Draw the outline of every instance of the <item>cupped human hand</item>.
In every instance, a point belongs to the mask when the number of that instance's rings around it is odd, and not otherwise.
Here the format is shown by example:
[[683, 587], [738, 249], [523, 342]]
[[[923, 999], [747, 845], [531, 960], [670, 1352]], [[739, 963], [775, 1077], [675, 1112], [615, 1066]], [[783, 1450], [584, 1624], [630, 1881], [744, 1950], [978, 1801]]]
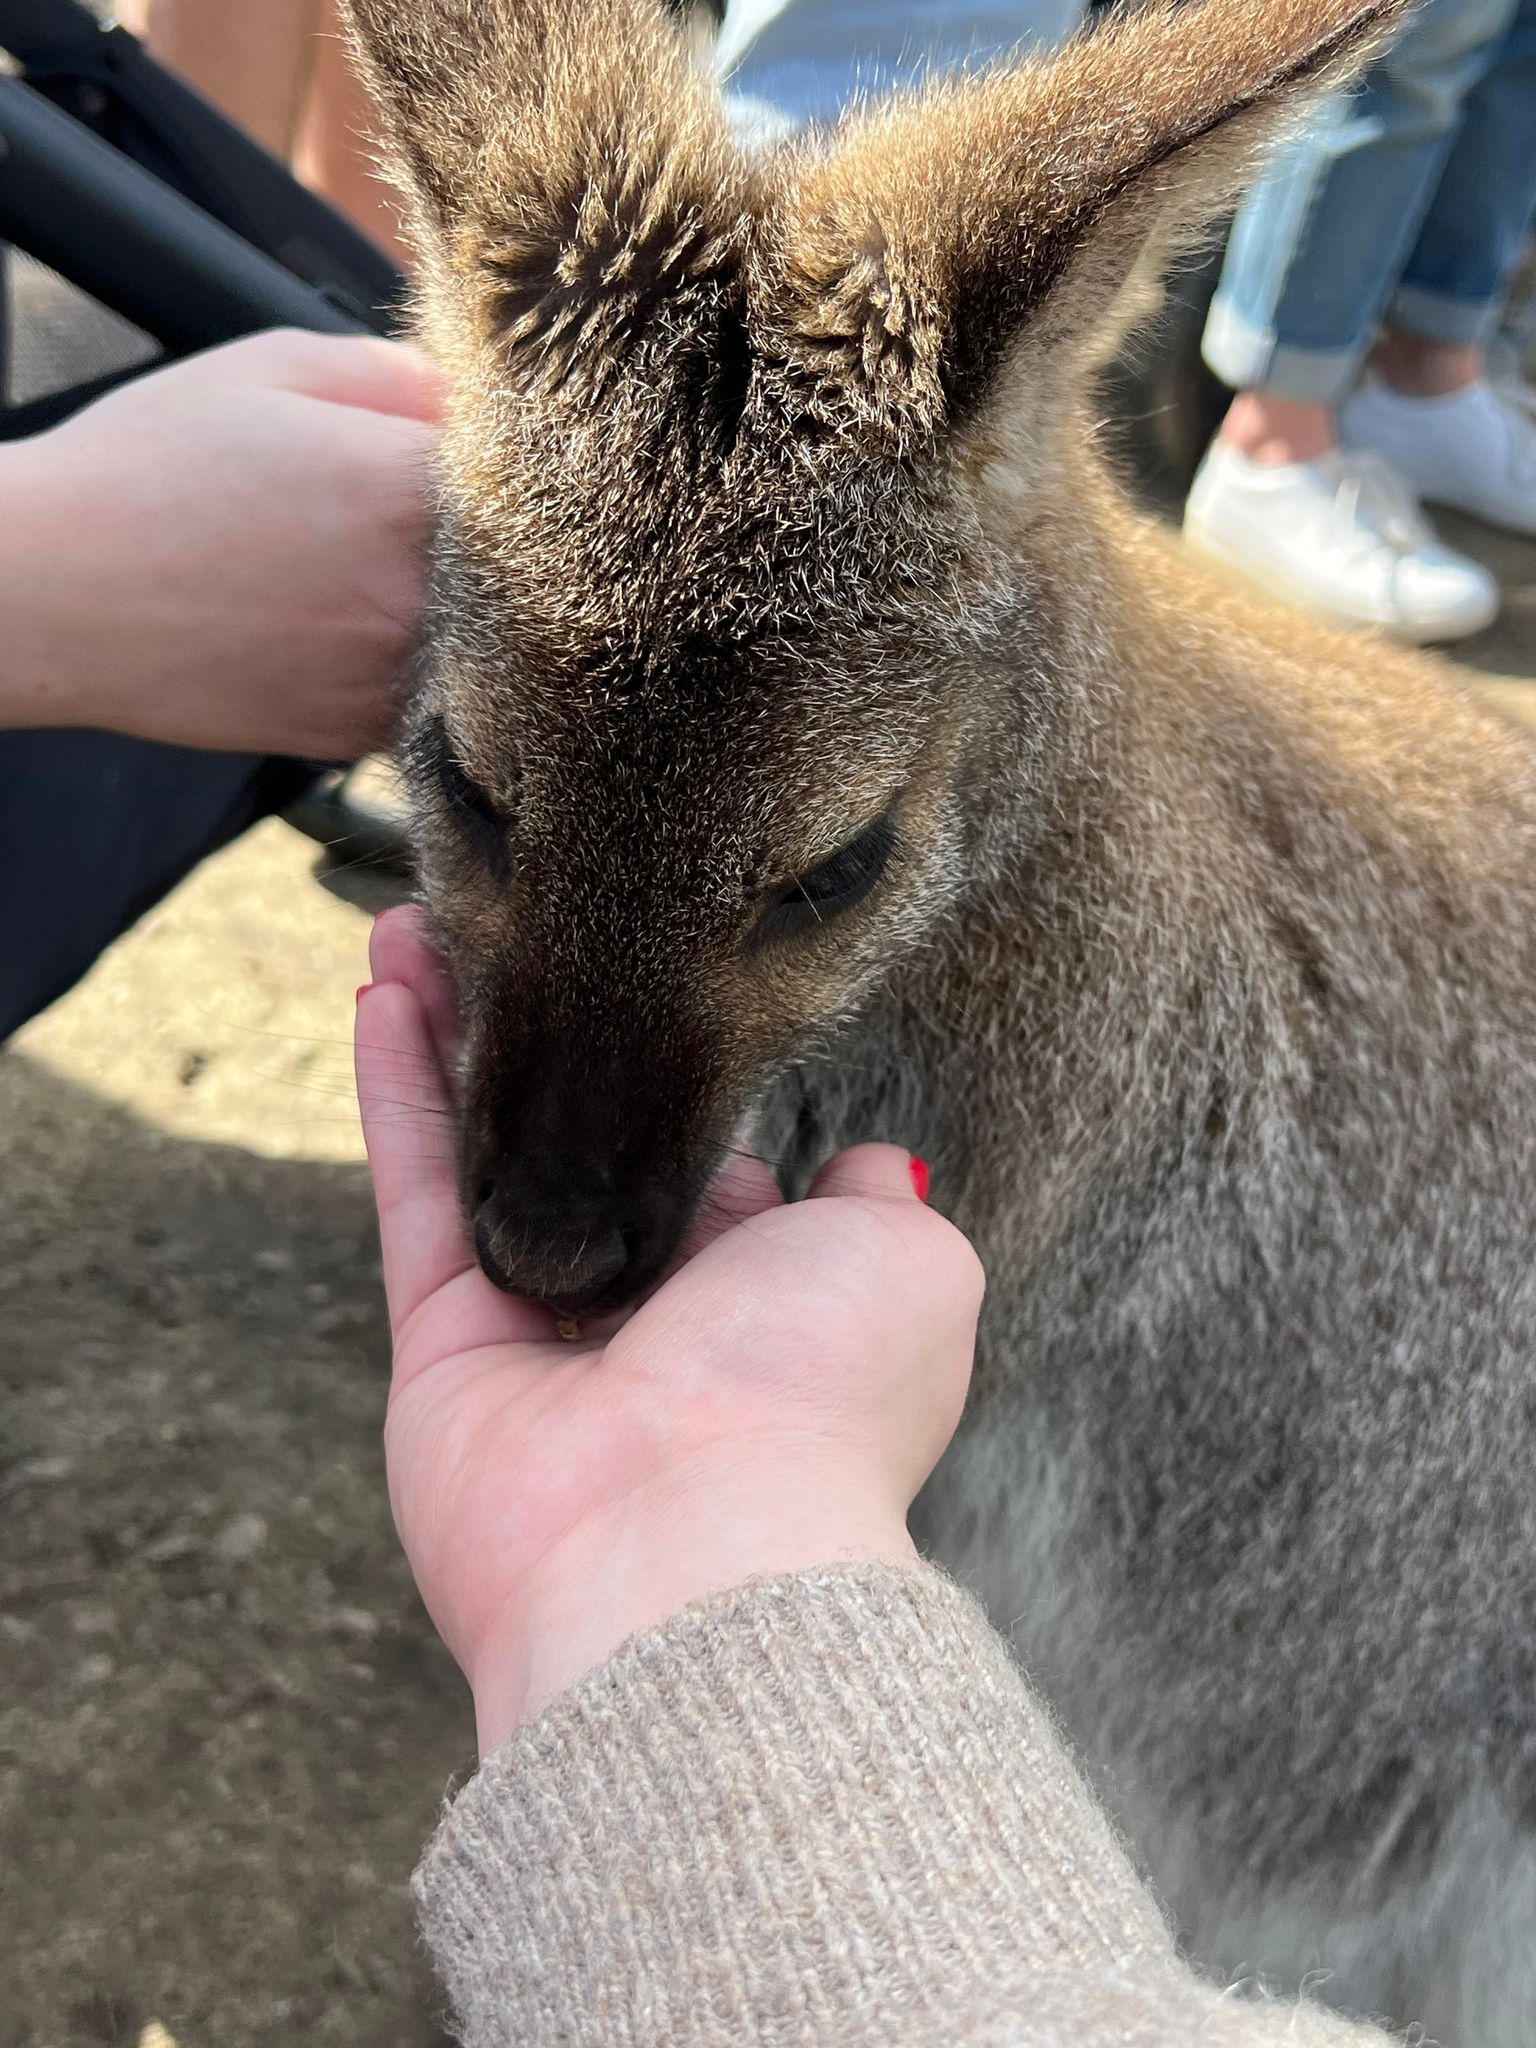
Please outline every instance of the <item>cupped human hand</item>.
[[738, 1159], [719, 1179], [684, 1261], [636, 1310], [590, 1334], [564, 1337], [548, 1310], [501, 1293], [478, 1268], [457, 1207], [453, 1109], [442, 1056], [452, 1008], [419, 911], [382, 918], [372, 944], [373, 984], [358, 997], [358, 1087], [378, 1207], [395, 1360], [385, 1434], [390, 1491], [398, 1529], [426, 1606], [474, 1691], [482, 1755], [638, 1630], [661, 1622], [694, 1599], [754, 1577], [846, 1561], [914, 1562], [905, 1513], [951, 1437], [966, 1395], [983, 1284], [978, 1260], [963, 1236], [917, 1197], [909, 1155], [886, 1145], [860, 1145], [828, 1163], [806, 1201], [786, 1204], [761, 1163]]
[[273, 330], [145, 374], [43, 434], [0, 448], [8, 543], [0, 557], [0, 612], [6, 619], [6, 660], [0, 682], [0, 724], [90, 726], [198, 748], [344, 761], [385, 744], [394, 728], [401, 676], [416, 641], [432, 518], [431, 464], [440, 394], [436, 371], [414, 348], [382, 340]]

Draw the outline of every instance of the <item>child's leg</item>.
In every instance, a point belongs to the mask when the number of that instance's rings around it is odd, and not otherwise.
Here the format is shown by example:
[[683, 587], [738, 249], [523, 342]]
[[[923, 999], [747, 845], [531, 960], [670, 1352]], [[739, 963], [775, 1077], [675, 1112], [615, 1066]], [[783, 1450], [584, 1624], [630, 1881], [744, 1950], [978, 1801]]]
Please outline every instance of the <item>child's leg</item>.
[[287, 162], [296, 141], [313, 59], [319, 0], [262, 0], [233, 5], [227, 0], [123, 0], [118, 11], [125, 25], [144, 37], [158, 59], [174, 69], [280, 158]]
[[374, 114], [342, 40], [334, 0], [321, 0], [321, 15], [309, 91], [296, 142], [293, 166], [300, 177], [388, 252], [404, 269], [411, 266], [412, 254], [402, 236], [400, 207], [386, 182], [378, 175], [369, 139], [375, 132]]

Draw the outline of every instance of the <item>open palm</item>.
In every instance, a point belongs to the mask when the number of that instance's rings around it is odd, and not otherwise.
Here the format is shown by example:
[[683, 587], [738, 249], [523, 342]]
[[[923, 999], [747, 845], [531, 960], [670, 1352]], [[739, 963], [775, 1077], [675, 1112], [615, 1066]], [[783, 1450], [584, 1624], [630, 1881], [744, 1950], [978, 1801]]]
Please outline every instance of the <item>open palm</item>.
[[453, 1030], [452, 1008], [419, 911], [382, 918], [372, 943], [373, 986], [359, 998], [358, 1085], [377, 1196], [395, 1359], [385, 1439], [396, 1523], [430, 1612], [475, 1690], [483, 1751], [631, 1633], [705, 1593], [752, 1575], [851, 1557], [911, 1558], [904, 1513], [951, 1435], [964, 1395], [982, 1285], [966, 1240], [914, 1196], [905, 1152], [862, 1145], [824, 1168], [809, 1203], [786, 1204], [761, 1164], [738, 1160], [717, 1184], [687, 1259], [641, 1307], [589, 1334], [563, 1338], [549, 1311], [498, 1291], [477, 1265], [457, 1205], [453, 1110], [440, 1052]]

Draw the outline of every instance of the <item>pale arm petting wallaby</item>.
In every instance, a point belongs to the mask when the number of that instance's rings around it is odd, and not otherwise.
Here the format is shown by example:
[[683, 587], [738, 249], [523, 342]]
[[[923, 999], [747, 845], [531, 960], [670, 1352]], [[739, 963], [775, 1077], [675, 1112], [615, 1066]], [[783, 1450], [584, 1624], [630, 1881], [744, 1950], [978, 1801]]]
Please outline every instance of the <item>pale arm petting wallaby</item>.
[[971, 1600], [938, 1574], [877, 1567], [757, 1581], [694, 1607], [636, 1640], [489, 1759], [450, 1807], [416, 1877], [423, 1927], [466, 2047], [731, 2048], [783, 2040], [841, 2048], [1386, 2048], [1389, 2036], [1289, 1999], [1264, 2000], [1204, 1983], [1176, 1957], [1156, 1908], [1003, 1647]]

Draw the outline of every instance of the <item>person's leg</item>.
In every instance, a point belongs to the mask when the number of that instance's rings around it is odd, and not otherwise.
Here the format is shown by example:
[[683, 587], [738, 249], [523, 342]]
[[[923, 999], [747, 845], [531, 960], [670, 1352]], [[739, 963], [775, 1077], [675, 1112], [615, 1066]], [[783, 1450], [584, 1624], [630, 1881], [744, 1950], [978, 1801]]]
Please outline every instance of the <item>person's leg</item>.
[[1500, 46], [1516, 0], [1430, 0], [1357, 91], [1334, 102], [1317, 126], [1275, 165], [1239, 213], [1204, 338], [1206, 361], [1238, 393], [1190, 491], [1184, 531], [1198, 549], [1311, 609], [1417, 640], [1457, 638], [1480, 629], [1498, 613], [1498, 585], [1482, 566], [1440, 544], [1396, 469], [1359, 450], [1340, 451], [1337, 409], [1354, 384], [1384, 306], [1407, 260], [1460, 126], [1462, 104]]
[[1334, 102], [1311, 133], [1293, 146], [1259, 183], [1238, 214], [1204, 339], [1206, 361], [1240, 395], [1225, 431], [1229, 442], [1257, 459], [1277, 462], [1311, 460], [1334, 443], [1331, 408], [1353, 384], [1383, 308], [1415, 244], [1459, 127], [1462, 104], [1510, 24], [1515, 0], [1430, 0], [1357, 91]]
[[1323, 410], [1349, 390], [1431, 205], [1461, 122], [1462, 104], [1509, 26], [1514, 0], [1431, 0], [1353, 94], [1335, 100], [1316, 127], [1261, 179], [1239, 212], [1204, 337], [1205, 362], [1232, 388]]
[[1458, 507], [1513, 531], [1536, 535], [1536, 393], [1486, 375], [1485, 353], [1536, 206], [1536, 0], [1521, 0], [1512, 28], [1467, 100], [1463, 122], [1387, 313], [1369, 374], [1339, 412], [1342, 440], [1387, 459], [1427, 501]]
[[1052, 47], [1074, 32], [1083, 18], [1084, 0], [880, 0], [731, 0], [718, 46], [718, 66], [745, 133], [787, 133], [807, 123], [832, 123], [851, 101], [966, 65], [990, 62], [1024, 45]]
[[0, 731], [0, 1040], [76, 983], [105, 948], [181, 879], [199, 859], [296, 794], [314, 770], [295, 763], [201, 753], [93, 731]]
[[1389, 353], [1382, 366], [1390, 381], [1407, 390], [1421, 385], [1424, 396], [1442, 395], [1458, 386], [1436, 358], [1442, 351], [1472, 360], [1489, 337], [1536, 212], [1536, 0], [1519, 0], [1513, 23], [1488, 69], [1468, 95], [1461, 126], [1385, 314]]
[[406, 270], [414, 258], [402, 235], [400, 207], [385, 181], [378, 174], [368, 140], [374, 129], [373, 112], [342, 38], [335, 0], [321, 0], [321, 15], [307, 100], [304, 106], [294, 154], [294, 168], [298, 176], [383, 247]]
[[122, 0], [124, 23], [144, 37], [156, 57], [177, 71], [406, 267], [411, 257], [399, 235], [399, 217], [385, 185], [375, 176], [366, 138], [371, 131], [371, 112], [345, 49], [334, 0], [262, 0], [262, 4], [231, 7], [226, 0]]
[[294, 146], [309, 83], [319, 0], [263, 0], [230, 6], [229, 0], [121, 0], [118, 11], [125, 24], [143, 37], [156, 57], [178, 72], [285, 162]]

